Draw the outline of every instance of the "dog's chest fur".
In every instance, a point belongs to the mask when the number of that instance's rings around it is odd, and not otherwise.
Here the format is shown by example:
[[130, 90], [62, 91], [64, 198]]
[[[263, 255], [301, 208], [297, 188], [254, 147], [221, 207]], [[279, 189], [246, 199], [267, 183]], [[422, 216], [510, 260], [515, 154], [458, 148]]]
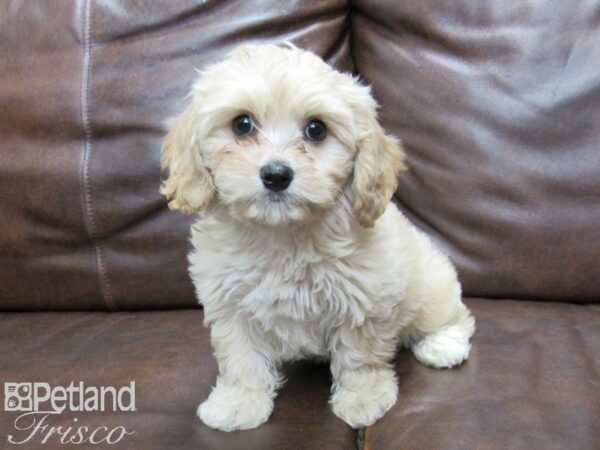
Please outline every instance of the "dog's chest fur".
[[204, 309], [207, 324], [230, 317], [238, 317], [252, 324], [272, 346], [273, 351], [282, 359], [293, 359], [308, 356], [327, 356], [329, 336], [344, 322], [359, 326], [369, 314], [389, 316], [397, 301], [380, 301], [381, 299], [400, 296], [406, 287], [406, 277], [397, 271], [399, 265], [408, 266], [397, 253], [391, 259], [389, 249], [382, 248], [379, 253], [373, 251], [368, 242], [357, 242], [355, 238], [342, 232], [327, 233], [320, 229], [317, 234], [298, 230], [294, 233], [275, 230], [259, 233], [209, 219], [204, 219], [195, 225], [192, 237], [195, 249], [190, 256], [190, 272]]

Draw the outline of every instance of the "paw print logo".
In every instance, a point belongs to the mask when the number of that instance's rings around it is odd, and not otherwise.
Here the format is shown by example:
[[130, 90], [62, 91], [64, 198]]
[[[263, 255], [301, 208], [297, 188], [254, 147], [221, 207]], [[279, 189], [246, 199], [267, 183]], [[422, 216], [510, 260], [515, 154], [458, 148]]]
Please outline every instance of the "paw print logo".
[[5, 390], [5, 411], [32, 411], [32, 383], [23, 383], [7, 382], [4, 384]]

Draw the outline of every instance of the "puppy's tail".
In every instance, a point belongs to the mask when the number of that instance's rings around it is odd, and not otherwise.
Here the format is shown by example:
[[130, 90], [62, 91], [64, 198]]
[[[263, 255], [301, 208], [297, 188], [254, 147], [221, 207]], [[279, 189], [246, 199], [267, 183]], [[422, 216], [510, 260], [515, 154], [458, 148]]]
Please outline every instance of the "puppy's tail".
[[298, 48], [294, 43], [288, 40], [287, 40], [278, 45], [284, 48], [292, 50], [297, 50]]

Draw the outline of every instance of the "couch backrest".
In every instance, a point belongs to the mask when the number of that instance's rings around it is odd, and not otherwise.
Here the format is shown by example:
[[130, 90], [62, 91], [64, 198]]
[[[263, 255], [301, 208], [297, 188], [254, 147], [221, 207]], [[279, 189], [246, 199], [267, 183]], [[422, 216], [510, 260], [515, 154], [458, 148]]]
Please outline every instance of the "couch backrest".
[[407, 146], [411, 171], [403, 177], [396, 196], [411, 219], [441, 242], [457, 266], [466, 295], [546, 300], [595, 301], [600, 300], [600, 1], [570, 2], [559, 0], [525, 0], [388, 2], [383, 0], [355, 1], [352, 19], [352, 55], [356, 69], [372, 84], [381, 104], [385, 125], [401, 137]]
[[117, 309], [162, 308], [197, 305], [187, 271], [188, 240], [191, 218], [169, 211], [158, 191], [160, 178], [159, 158], [165, 120], [185, 108], [185, 98], [198, 69], [221, 58], [242, 41], [271, 42], [290, 40], [315, 51], [342, 69], [351, 71], [347, 25], [348, 6], [343, 2], [213, 2], [177, 0], [160, 2], [90, 1], [73, 2], [0, 2], [0, 308], [6, 310], [55, 309]]
[[458, 266], [466, 295], [584, 301], [598, 299], [600, 279], [595, 275], [600, 257], [600, 97], [598, 2], [566, 6], [566, 2], [494, 0], [490, 2], [462, 0], [450, 6], [441, 1], [407, 2], [310, 2], [205, 2], [201, 1], [129, 2], [84, 0], [77, 2], [0, 3], [0, 304], [2, 310], [65, 309], [142, 309], [192, 306], [196, 304], [186, 267], [190, 218], [167, 210], [164, 199], [158, 194], [160, 141], [164, 133], [164, 120], [182, 110], [197, 69], [218, 60], [241, 41], [274, 42], [289, 40], [316, 52], [342, 70], [356, 70], [372, 85], [382, 106], [383, 123], [406, 143], [411, 171], [403, 176], [397, 198], [410, 217], [440, 242]]

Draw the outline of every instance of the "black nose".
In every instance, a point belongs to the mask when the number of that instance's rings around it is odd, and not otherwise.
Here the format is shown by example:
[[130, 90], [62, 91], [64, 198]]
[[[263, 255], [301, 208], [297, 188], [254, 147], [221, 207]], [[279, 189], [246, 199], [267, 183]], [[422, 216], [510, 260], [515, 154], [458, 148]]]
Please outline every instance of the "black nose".
[[293, 170], [288, 166], [280, 162], [274, 162], [264, 166], [260, 170], [260, 176], [264, 186], [268, 189], [276, 192], [284, 190], [288, 187], [293, 179]]

